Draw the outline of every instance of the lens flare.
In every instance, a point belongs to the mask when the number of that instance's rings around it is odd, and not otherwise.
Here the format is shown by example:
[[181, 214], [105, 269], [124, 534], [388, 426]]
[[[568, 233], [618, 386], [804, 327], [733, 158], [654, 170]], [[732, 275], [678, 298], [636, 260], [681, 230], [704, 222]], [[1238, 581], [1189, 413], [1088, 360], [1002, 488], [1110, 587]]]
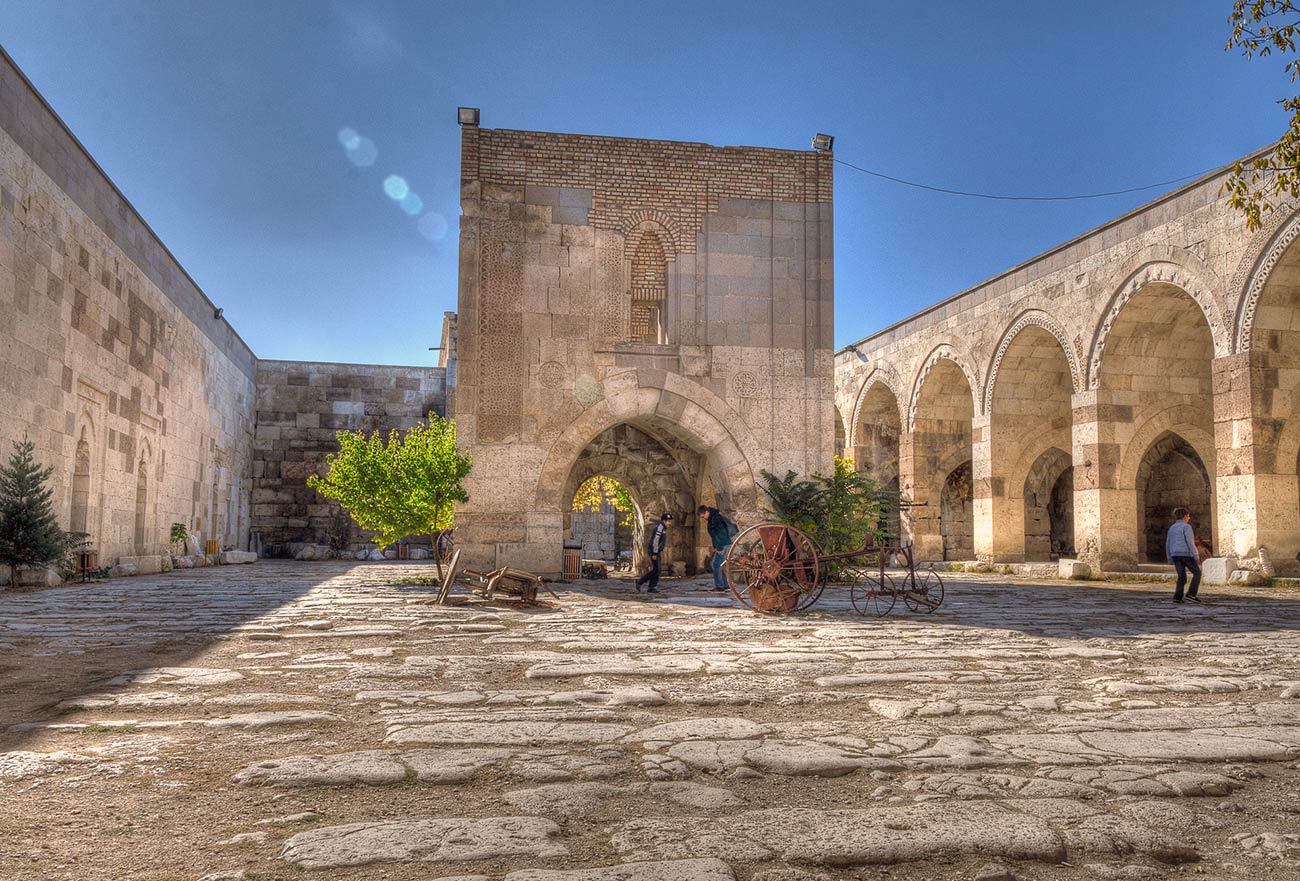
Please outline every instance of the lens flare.
[[377, 149], [373, 141], [367, 138], [358, 136], [354, 147], [349, 147], [345, 145], [347, 157], [352, 164], [361, 168], [366, 168], [374, 165], [377, 159]]
[[414, 216], [419, 214], [423, 208], [423, 203], [421, 198], [413, 192], [409, 192], [402, 198], [399, 204], [402, 210], [409, 215]]
[[429, 241], [440, 241], [448, 234], [448, 224], [445, 218], [439, 213], [435, 211], [430, 211], [419, 219], [417, 226], [419, 233]]
[[385, 193], [392, 199], [399, 202], [405, 198], [409, 192], [409, 187], [405, 179], [398, 175], [389, 175], [383, 182], [383, 188]]
[[337, 135], [340, 143], [346, 150], [351, 151], [357, 149], [361, 142], [361, 137], [353, 128], [346, 127], [339, 130]]

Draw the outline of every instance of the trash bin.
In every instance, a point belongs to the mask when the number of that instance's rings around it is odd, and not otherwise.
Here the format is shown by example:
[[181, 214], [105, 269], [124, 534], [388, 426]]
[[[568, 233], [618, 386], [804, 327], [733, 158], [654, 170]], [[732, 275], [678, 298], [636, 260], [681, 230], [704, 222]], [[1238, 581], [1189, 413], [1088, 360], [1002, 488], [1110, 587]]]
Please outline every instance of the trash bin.
[[582, 549], [580, 544], [576, 547], [571, 547], [570, 542], [566, 541], [563, 551], [563, 578], [570, 581], [579, 579], [581, 575], [582, 561]]

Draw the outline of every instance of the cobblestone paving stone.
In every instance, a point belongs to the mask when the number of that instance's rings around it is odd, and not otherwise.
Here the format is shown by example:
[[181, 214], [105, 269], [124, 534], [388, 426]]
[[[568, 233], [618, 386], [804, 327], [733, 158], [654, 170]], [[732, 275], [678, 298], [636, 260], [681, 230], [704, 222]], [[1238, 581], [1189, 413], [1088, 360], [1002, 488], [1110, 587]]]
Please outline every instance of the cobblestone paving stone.
[[0, 596], [0, 879], [459, 879], [479, 881], [822, 881], [843, 878], [1300, 878], [1300, 590], [1208, 587], [1205, 606], [1171, 604], [1164, 585], [1008, 584], [986, 576], [954, 576], [938, 613], [861, 619], [834, 587], [811, 613], [785, 618], [755, 616], [696, 581], [672, 581], [654, 601], [615, 581], [558, 586], [559, 607], [524, 609], [460, 598], [455, 606], [433, 606], [427, 564], [262, 563]]

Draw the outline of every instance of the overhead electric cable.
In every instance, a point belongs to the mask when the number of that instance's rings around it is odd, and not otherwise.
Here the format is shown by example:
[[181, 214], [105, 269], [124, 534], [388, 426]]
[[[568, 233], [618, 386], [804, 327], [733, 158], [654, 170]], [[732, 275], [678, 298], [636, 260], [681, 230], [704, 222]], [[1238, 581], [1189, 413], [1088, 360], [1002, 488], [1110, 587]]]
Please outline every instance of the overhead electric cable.
[[1218, 169], [1211, 169], [1156, 183], [1112, 191], [1086, 194], [1054, 196], [1024, 196], [993, 194], [958, 190], [911, 181], [868, 169], [837, 158], [834, 162], [865, 174], [915, 188], [952, 195], [993, 200], [1008, 201], [1069, 201], [1101, 198], [1143, 191], [1172, 185], [1203, 176]]

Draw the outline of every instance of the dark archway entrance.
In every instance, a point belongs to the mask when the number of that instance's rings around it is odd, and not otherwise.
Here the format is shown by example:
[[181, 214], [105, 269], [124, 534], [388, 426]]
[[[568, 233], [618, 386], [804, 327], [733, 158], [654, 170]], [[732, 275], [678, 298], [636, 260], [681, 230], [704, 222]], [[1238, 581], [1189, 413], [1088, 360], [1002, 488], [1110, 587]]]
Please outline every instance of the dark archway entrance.
[[703, 458], [676, 440], [656, 436], [639, 427], [624, 423], [603, 431], [584, 448], [573, 465], [564, 490], [566, 502], [565, 535], [574, 538], [572, 501], [579, 486], [593, 476], [608, 476], [626, 487], [634, 503], [634, 519], [630, 541], [635, 565], [639, 569], [645, 565], [644, 552], [647, 525], [655, 523], [664, 512], [672, 512], [677, 520], [669, 533], [665, 572], [671, 575], [673, 562], [684, 563], [687, 575], [698, 571], [697, 524], [694, 512], [698, 476], [703, 470]]
[[1038, 457], [1027, 475], [1024, 486], [1025, 556], [1026, 561], [1046, 561], [1074, 555], [1073, 472], [1070, 455], [1059, 448], [1051, 448]]
[[1137, 502], [1139, 526], [1139, 545], [1148, 563], [1165, 563], [1165, 534], [1173, 519], [1173, 509], [1180, 507], [1186, 508], [1191, 512], [1192, 526], [1198, 541], [1209, 543], [1213, 524], [1210, 477], [1202, 459], [1192, 446], [1178, 434], [1167, 432], [1156, 439], [1144, 454], [1137, 476]]
[[943, 560], [974, 560], [973, 474], [971, 461], [967, 460], [948, 474], [944, 482], [940, 499], [940, 530], [943, 541]]

